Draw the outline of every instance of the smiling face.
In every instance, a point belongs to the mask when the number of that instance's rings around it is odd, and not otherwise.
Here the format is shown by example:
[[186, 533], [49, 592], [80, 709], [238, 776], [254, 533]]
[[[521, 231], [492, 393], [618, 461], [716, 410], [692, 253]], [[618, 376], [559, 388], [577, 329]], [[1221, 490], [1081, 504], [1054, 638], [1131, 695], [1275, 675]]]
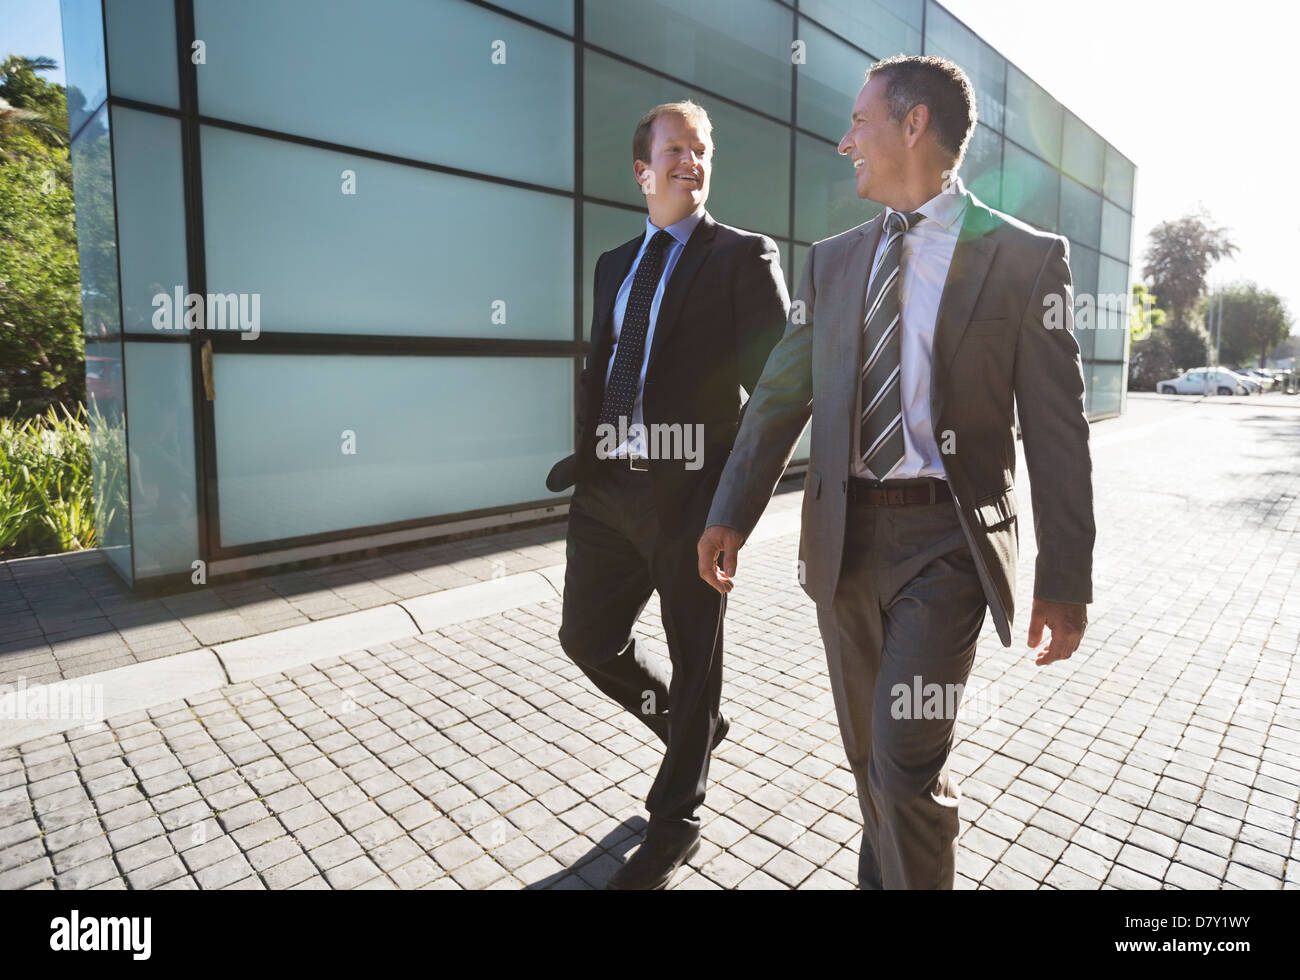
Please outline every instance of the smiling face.
[[686, 118], [676, 113], [664, 112], [654, 120], [648, 161], [638, 160], [634, 162], [635, 177], [644, 190], [651, 221], [660, 228], [673, 224], [703, 206], [707, 200], [713, 148], [711, 137]]
[[863, 86], [852, 109], [850, 128], [839, 143], [838, 152], [849, 157], [855, 168], [857, 193], [860, 198], [868, 199], [893, 207], [904, 185], [906, 152], [908, 148], [904, 124], [906, 120], [895, 121], [890, 118], [885, 95], [888, 79], [882, 75], [875, 75]]

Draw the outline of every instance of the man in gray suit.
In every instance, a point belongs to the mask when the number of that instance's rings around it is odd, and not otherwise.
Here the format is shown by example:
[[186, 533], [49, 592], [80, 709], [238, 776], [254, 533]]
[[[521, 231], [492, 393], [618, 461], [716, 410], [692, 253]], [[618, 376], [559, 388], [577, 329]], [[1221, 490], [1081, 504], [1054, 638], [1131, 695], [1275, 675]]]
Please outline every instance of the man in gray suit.
[[[952, 888], [960, 793], [948, 766], [957, 702], [968, 678], [987, 606], [1003, 645], [1011, 646], [1017, 543], [1013, 403], [1017, 409], [1030, 476], [1038, 553], [1027, 643], [1037, 649], [1046, 626], [1051, 641], [1035, 660], [1039, 666], [1069, 657], [1082, 639], [1091, 592], [1091, 557], [1094, 540], [1089, 442], [1079, 348], [1073, 334], [1068, 242], [985, 206], [955, 178], [976, 121], [974, 92], [964, 71], [944, 58], [899, 56], [874, 65], [852, 109], [851, 127], [838, 147], [856, 169], [858, 195], [886, 206], [883, 215], [809, 248], [785, 333], [767, 361], [717, 489], [698, 549], [700, 577], [725, 594], [733, 587], [738, 551], [759, 519], [811, 414], [811, 458], [804, 486], [800, 556], [804, 589], [816, 603], [837, 714], [864, 821], [859, 867], [861, 888]], [[914, 710], [915, 690], [927, 692], [924, 710]]]

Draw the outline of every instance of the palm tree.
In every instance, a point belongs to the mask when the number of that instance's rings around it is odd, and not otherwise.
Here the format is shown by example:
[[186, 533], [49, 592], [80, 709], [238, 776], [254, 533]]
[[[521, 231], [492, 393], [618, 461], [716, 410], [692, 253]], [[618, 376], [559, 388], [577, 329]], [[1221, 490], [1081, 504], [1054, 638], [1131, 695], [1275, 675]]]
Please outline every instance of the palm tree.
[[[4, 96], [0, 94], [0, 140], [24, 132], [31, 133], [56, 146], [66, 145], [68, 141], [66, 125], [51, 121], [38, 111], [13, 105]], [[42, 56], [31, 58], [11, 54], [0, 65], [0, 87], [5, 87], [21, 73], [28, 72], [33, 74], [57, 68], [57, 62], [50, 58]], [[0, 144], [0, 160], [11, 162], [15, 156]]]

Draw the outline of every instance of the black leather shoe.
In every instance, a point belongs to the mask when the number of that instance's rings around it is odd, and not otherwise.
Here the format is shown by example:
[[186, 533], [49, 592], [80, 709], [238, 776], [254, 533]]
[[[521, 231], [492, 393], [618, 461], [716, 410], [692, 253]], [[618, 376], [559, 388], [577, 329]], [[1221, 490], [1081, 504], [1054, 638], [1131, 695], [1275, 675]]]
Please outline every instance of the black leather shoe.
[[651, 828], [642, 844], [606, 884], [605, 890], [665, 890], [681, 866], [697, 853], [700, 847], [700, 835], [698, 830], [691, 828], [680, 832], [657, 832]]
[[725, 717], [720, 715], [720, 719], [711, 746], [711, 751], [716, 750], [728, 733], [730, 726], [729, 722]]

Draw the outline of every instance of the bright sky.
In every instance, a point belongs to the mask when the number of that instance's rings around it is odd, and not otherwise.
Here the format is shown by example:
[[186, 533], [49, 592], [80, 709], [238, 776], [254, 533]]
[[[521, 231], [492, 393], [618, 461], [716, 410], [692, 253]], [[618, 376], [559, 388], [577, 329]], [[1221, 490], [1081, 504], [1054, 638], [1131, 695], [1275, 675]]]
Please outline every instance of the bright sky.
[[1177, 218], [1203, 203], [1217, 224], [1227, 227], [1240, 252], [1211, 270], [1210, 284], [1249, 278], [1284, 297], [1294, 320], [1292, 333], [1300, 333], [1300, 199], [1286, 191], [1285, 169], [1300, 157], [1295, 100], [1300, 84], [1295, 75], [1300, 27], [1300, 5], [1291, 0], [1074, 0], [941, 0], [946, 7], [1131, 159], [1137, 166], [1134, 251], [1135, 273], [1138, 277], [1149, 231], [1163, 220]]
[[[1217, 223], [1229, 229], [1240, 250], [1236, 259], [1221, 263], [1211, 271], [1211, 284], [1250, 278], [1285, 297], [1300, 334], [1300, 199], [1272, 183], [1300, 154], [1300, 134], [1294, 102], [1300, 83], [1294, 75], [1300, 29], [1300, 5], [1291, 0], [1025, 0], [942, 0], [943, 4], [1138, 165], [1133, 263], [1139, 276], [1149, 230], [1163, 220], [1179, 217], [1203, 203]], [[1, 0], [0, 53], [47, 54], [60, 62], [60, 70], [46, 77], [63, 82], [59, 0]]]

